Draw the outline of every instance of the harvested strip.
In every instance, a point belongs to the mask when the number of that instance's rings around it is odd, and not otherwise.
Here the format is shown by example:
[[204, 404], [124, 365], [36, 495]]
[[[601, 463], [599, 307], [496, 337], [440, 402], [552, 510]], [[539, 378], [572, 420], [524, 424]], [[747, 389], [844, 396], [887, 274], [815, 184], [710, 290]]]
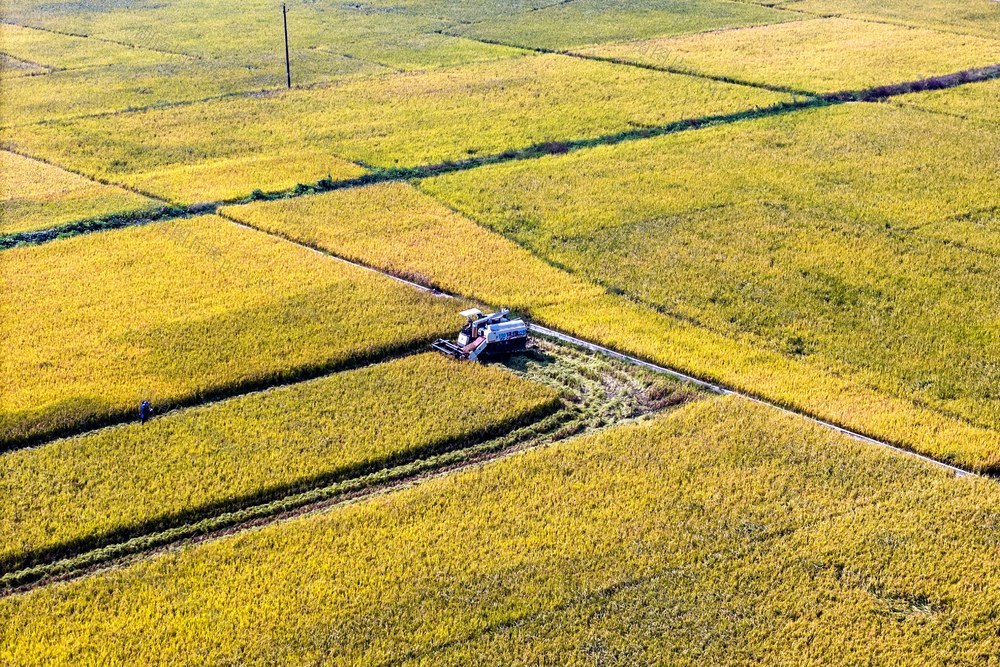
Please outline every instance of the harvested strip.
[[927, 466], [859, 445], [798, 420], [733, 398], [695, 403], [656, 421], [615, 429], [439, 479], [385, 497], [166, 555], [141, 564], [0, 600], [0, 660], [11, 666], [48, 663], [233, 664], [536, 664], [542, 656], [558, 664], [589, 664], [594, 653], [618, 656], [627, 664], [650, 664], [675, 655], [679, 664], [756, 664], [763, 654], [776, 663], [856, 664], [866, 659], [919, 663], [929, 657], [992, 655], [997, 641], [995, 542], [1000, 493], [989, 480], [956, 480]]
[[426, 354], [262, 392], [155, 419], [148, 424], [117, 427], [0, 457], [0, 533], [6, 536], [0, 550], [0, 571], [23, 567], [43, 557], [68, 555], [153, 530], [159, 530], [225, 510], [231, 510], [323, 483], [327, 483], [473, 442], [524, 422], [557, 407], [556, 392], [494, 367], [460, 363], [436, 354]]
[[370, 272], [349, 266], [273, 237], [236, 226], [217, 217], [206, 216], [77, 237], [40, 246], [5, 250], [0, 257], [2, 294], [17, 296], [0, 300], [0, 333], [6, 343], [0, 362], [0, 449], [129, 418], [145, 398], [160, 408], [197, 402], [363, 363], [424, 344], [454, 328], [455, 306]]
[[[728, 337], [610, 293], [581, 277], [556, 268], [498, 234], [491, 232], [408, 186], [397, 182], [295, 199], [224, 208], [222, 213], [251, 225], [398, 275], [498, 306], [509, 306], [529, 313], [538, 322], [804, 412], [866, 434], [970, 469], [1000, 471], [1000, 431], [980, 427], [866, 385], [854, 378], [839, 377], [807, 360]], [[506, 192], [508, 198], [549, 186], [534, 166]], [[635, 193], [647, 191], [662, 204], [669, 199], [650, 184], [630, 190]], [[609, 276], [629, 265], [625, 258], [602, 264]], [[572, 204], [564, 195], [550, 193], [560, 210]], [[678, 258], [685, 247], [695, 247], [696, 236], [673, 250]], [[712, 289], [711, 276], [688, 281]], [[654, 229], [646, 232], [647, 243], [656, 249]], [[705, 236], [725, 238], [729, 230]], [[672, 266], [665, 258], [652, 266]], [[703, 164], [701, 182], [708, 173]], [[652, 168], [647, 173], [666, 173]], [[590, 223], [601, 219], [591, 214]]]
[[116, 213], [138, 212], [159, 206], [159, 202], [118, 187], [99, 183], [48, 164], [0, 149], [0, 234], [5, 234], [51, 228], [70, 222]]

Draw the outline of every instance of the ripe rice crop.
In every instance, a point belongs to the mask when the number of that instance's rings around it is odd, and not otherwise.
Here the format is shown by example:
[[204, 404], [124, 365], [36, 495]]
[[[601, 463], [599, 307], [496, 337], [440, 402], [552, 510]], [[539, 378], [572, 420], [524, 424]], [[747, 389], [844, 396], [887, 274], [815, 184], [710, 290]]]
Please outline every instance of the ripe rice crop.
[[387, 279], [212, 216], [82, 236], [35, 247], [11, 249], [0, 254], [3, 294], [24, 296], [0, 300], [0, 332], [6, 344], [0, 365], [0, 446], [124, 418], [146, 398], [161, 408], [351, 364], [422, 344], [454, 328], [456, 304], [444, 302]]
[[655, 36], [695, 33], [737, 27], [798, 20], [800, 15], [747, 3], [735, 4], [718, 0], [650, 0], [637, 4], [612, 2], [605, 0], [576, 0], [572, 2], [554, 2], [535, 11], [524, 11], [504, 16], [476, 20], [454, 28], [456, 33], [480, 39], [535, 48], [560, 49], [605, 42], [631, 40]]
[[924, 27], [979, 36], [994, 39], [1000, 34], [1000, 10], [994, 0], [935, 0], [931, 3], [924, 0], [794, 0], [794, 9], [819, 15], [838, 15], [876, 21], [886, 21], [907, 25]]
[[[797, 355], [717, 333], [613, 294], [584, 279], [589, 270], [568, 274], [404, 184], [386, 184], [299, 198], [223, 209], [223, 214], [253, 225], [438, 288], [530, 314], [535, 321], [728, 385], [860, 431], [974, 469], [1000, 468], [1000, 434], [898, 397], [852, 373], [849, 378], [830, 373], [829, 366], [814, 363], [816, 357]], [[699, 276], [685, 291], [675, 284], [678, 293], [721, 286], [714, 276]], [[515, 184], [505, 196], [528, 192], [509, 172], [496, 181]], [[652, 199], [664, 191], [649, 186], [629, 188], [633, 202], [639, 193], [648, 192]], [[621, 264], [618, 274], [635, 265], [617, 256], [601, 265]], [[661, 274], [672, 263], [652, 264], [648, 271], [652, 279]], [[556, 196], [562, 207], [570, 206], [577, 198]], [[442, 183], [428, 181], [429, 188], [442, 190]], [[709, 238], [728, 238], [724, 232], [713, 232]], [[637, 248], [637, 256], [646, 257], [650, 252]], [[685, 237], [689, 246], [698, 238]], [[658, 173], [652, 167], [642, 173]]]
[[118, 187], [102, 184], [50, 165], [0, 149], [0, 234], [28, 231], [57, 226], [63, 223], [115, 213], [153, 208], [159, 203]]
[[488, 303], [523, 311], [551, 304], [597, 297], [605, 291], [540, 261], [529, 252], [490, 232], [405, 183], [389, 183], [349, 189], [312, 196], [222, 208], [221, 214], [257, 228], [284, 236], [449, 292], [469, 296]]
[[155, 192], [160, 196], [181, 204], [192, 204], [208, 201], [226, 200], [244, 197], [255, 190], [266, 192], [287, 190], [299, 183], [313, 183], [321, 179], [344, 180], [362, 175], [367, 171], [360, 166], [321, 152], [304, 152], [299, 154], [289, 153], [267, 155], [260, 157], [249, 155], [229, 159], [211, 160], [179, 166], [172, 166], [144, 173], [130, 182], [143, 191]]
[[190, 105], [11, 129], [8, 136], [15, 146], [81, 172], [126, 184], [140, 184], [148, 173], [210, 160], [237, 159], [253, 156], [269, 159], [288, 154], [322, 153], [377, 167], [413, 166], [494, 154], [535, 144], [596, 136], [680, 120], [770, 106], [786, 96], [759, 90], [665, 73], [547, 54], [419, 73], [399, 74], [271, 96], [234, 98]]
[[595, 47], [584, 52], [624, 61], [683, 70], [760, 84], [784, 87], [816, 93], [856, 90], [931, 77], [994, 64], [1000, 60], [1000, 41], [863, 21], [830, 18], [809, 20], [676, 38], [667, 38]]
[[0, 75], [6, 80], [16, 77], [30, 75], [45, 73], [49, 70], [41, 65], [22, 60], [0, 53]]
[[1000, 429], [996, 387], [1000, 385], [996, 316], [1000, 303], [996, 274], [997, 257], [988, 251], [992, 236], [984, 229], [972, 248], [954, 244], [947, 234], [955, 219], [996, 207], [997, 174], [967, 166], [988, 163], [1000, 150], [1000, 130], [960, 121], [943, 124], [932, 115], [881, 105], [851, 106], [818, 110], [550, 158], [531, 164], [500, 165], [425, 181], [423, 186], [455, 207], [546, 258], [610, 288], [624, 292], [669, 313], [764, 349], [799, 358], [892, 395], [910, 399], [994, 430]]
[[[223, 62], [199, 60], [142, 66], [117, 65], [93, 69], [57, 71], [44, 76], [22, 77], [6, 82], [5, 110], [0, 122], [4, 126], [32, 125], [41, 121], [52, 121], [106, 113], [105, 120], [114, 134], [116, 114], [126, 111], [240, 94], [278, 94], [283, 84], [283, 64], [275, 60], [269, 68], [255, 69], [240, 68]], [[320, 81], [330, 81], [375, 74], [386, 70], [379, 66], [335, 55], [316, 53], [305, 63]], [[24, 132], [36, 132], [39, 126], [34, 126]]]
[[164, 555], [127, 567], [0, 600], [0, 660], [9, 665], [62, 664], [385, 664], [592, 664], [596, 657], [628, 664], [746, 665], [760, 662], [850, 665], [871, 661], [910, 664], [930, 662], [980, 663], [998, 649], [995, 550], [1000, 493], [992, 480], [956, 480], [941, 471], [734, 398], [697, 402], [654, 421], [614, 429], [434, 480], [393, 494]]
[[280, 388], [157, 418], [145, 425], [124, 426], [5, 455], [0, 460], [0, 530], [6, 537], [0, 551], [0, 571], [29, 564], [39, 554], [58, 554], [96, 547], [154, 527], [160, 528], [285, 494], [290, 490], [308, 487], [472, 442], [535, 417], [558, 405], [555, 392], [494, 367], [459, 363], [436, 354], [425, 354]]
[[183, 60], [179, 56], [138, 48], [132, 48], [114, 43], [14, 25], [5, 22], [0, 24], [0, 42], [5, 53], [19, 59], [60, 69], [91, 67], [125, 63], [137, 66]]
[[996, 124], [1000, 123], [1000, 78], [994, 80], [964, 85], [950, 89], [915, 93], [895, 98], [894, 102], [900, 105], [970, 120]]

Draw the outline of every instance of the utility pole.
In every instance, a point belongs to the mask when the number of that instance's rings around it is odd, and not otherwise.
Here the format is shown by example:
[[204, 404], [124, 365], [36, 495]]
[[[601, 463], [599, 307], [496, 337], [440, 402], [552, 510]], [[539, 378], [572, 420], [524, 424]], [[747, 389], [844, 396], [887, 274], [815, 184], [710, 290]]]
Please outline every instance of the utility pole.
[[290, 69], [289, 48], [288, 37], [287, 14], [287, 8], [286, 4], [282, 4], [284, 31], [285, 51], [286, 73], [287, 88], [291, 89], [291, 76]]

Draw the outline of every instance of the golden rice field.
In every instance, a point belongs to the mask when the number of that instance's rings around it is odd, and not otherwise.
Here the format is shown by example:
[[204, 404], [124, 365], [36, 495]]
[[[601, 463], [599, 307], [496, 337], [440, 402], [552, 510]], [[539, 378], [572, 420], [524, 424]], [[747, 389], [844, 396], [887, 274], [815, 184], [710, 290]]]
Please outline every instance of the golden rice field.
[[986, 664], [997, 649], [994, 550], [999, 499], [994, 481], [955, 478], [734, 398], [696, 403], [655, 421], [620, 428], [433, 481], [373, 500], [153, 558], [144, 563], [0, 601], [0, 658], [7, 664], [306, 664], [538, 664], [648, 663], [703, 664], [796, 663], [850, 665], [861, 662]]
[[1000, 121], [1000, 80], [995, 80], [945, 90], [931, 91], [906, 95], [896, 99], [898, 104], [948, 116], [958, 117], [963, 119], [996, 124]]
[[[993, 0], [279, 0], [7, 0], [0, 16], [0, 665], [775, 665], [999, 665], [1000, 381], [1000, 3]], [[482, 328], [472, 307], [491, 313], [507, 306], [530, 325], [525, 349], [520, 326]], [[483, 343], [501, 356], [460, 360]], [[585, 340], [557, 342], [540, 327]]]
[[164, 63], [180, 60], [180, 56], [162, 53], [137, 47], [128, 47], [121, 44], [4, 23], [0, 23], [0, 39], [4, 52], [15, 58], [61, 70], [110, 65], [126, 61], [135, 66]]
[[0, 530], [7, 536], [0, 550], [0, 569], [11, 570], [40, 555], [94, 548], [111, 540], [271, 498], [293, 489], [333, 481], [447, 448], [509, 428], [554, 407], [557, 395], [550, 389], [493, 368], [456, 362], [437, 355], [423, 354], [166, 415], [147, 424], [125, 425], [0, 457]]
[[398, 283], [214, 217], [203, 217], [96, 234], [1, 253], [3, 294], [31, 295], [0, 300], [0, 327], [7, 351], [0, 360], [0, 446], [130, 416], [144, 398], [162, 406], [197, 401], [239, 387], [290, 379], [419, 346], [454, 327], [456, 305], [414, 291]]
[[156, 207], [158, 202], [121, 188], [96, 182], [51, 165], [6, 151], [0, 150], [0, 170], [5, 175], [0, 181], [0, 235], [54, 227], [64, 223], [115, 213], [123, 213]]
[[[792, 355], [786, 350], [753, 343], [727, 332], [717, 332], [610, 293], [587, 278], [587, 270], [572, 274], [548, 264], [499, 234], [492, 233], [408, 185], [386, 184], [293, 199], [223, 208], [221, 214], [258, 228], [455, 294], [528, 313], [536, 321], [745, 391], [928, 454], [974, 469], [995, 469], [999, 464], [1000, 431], [988, 425], [976, 425], [858, 380], [858, 376], [832, 373], [828, 363], [817, 362], [816, 355]], [[714, 283], [712, 276], [699, 276], [697, 283], [709, 289]], [[621, 272], [631, 266], [629, 258], [615, 257]], [[644, 248], [629, 248], [638, 257], [649, 257]], [[490, 271], [467, 271], [470, 266], [490, 266]], [[659, 258], [651, 266], [668, 265]], [[669, 276], [679, 284], [685, 276]]]
[[823, 93], [861, 89], [931, 77], [1000, 63], [1000, 41], [887, 24], [836, 18], [819, 18], [744, 29], [598, 46], [582, 52], [607, 58], [734, 79], [762, 85], [779, 86], [812, 93]]

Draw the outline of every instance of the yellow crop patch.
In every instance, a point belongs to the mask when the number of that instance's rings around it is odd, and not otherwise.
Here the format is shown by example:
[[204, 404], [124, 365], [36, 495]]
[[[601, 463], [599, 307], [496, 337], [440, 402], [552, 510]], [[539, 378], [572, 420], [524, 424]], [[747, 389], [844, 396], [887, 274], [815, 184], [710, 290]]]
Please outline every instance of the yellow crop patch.
[[129, 63], [136, 66], [185, 60], [179, 56], [141, 48], [134, 48], [113, 42], [24, 27], [7, 23], [0, 23], [0, 49], [15, 58], [59, 69], [77, 68]]
[[402, 277], [499, 306], [528, 311], [549, 304], [592, 298], [604, 293], [604, 289], [586, 283], [540, 261], [529, 252], [484, 229], [465, 216], [452, 211], [407, 184], [390, 183], [313, 196], [223, 208], [220, 213], [260, 229], [281, 235], [368, 265], [373, 265]]
[[19, 232], [55, 227], [65, 223], [109, 214], [133, 212], [158, 206], [156, 201], [115, 186], [105, 185], [42, 162], [0, 150], [0, 234]]
[[124, 539], [154, 527], [160, 528], [267, 500], [288, 491], [327, 483], [473, 442], [515, 426], [556, 406], [556, 392], [494, 367], [459, 363], [436, 354], [425, 354], [246, 396], [157, 418], [147, 424], [118, 427], [0, 456], [0, 530], [6, 537], [0, 549], [0, 571], [25, 565], [42, 554], [50, 558]]
[[956, 88], [909, 94], [894, 99], [895, 104], [976, 121], [990, 123], [994, 125], [1000, 124], [1000, 78], [994, 80], [964, 85]]
[[265, 192], [286, 190], [300, 183], [312, 183], [324, 178], [336, 180], [348, 179], [367, 173], [364, 168], [328, 154], [307, 151], [303, 153], [255, 156], [251, 155], [168, 167], [143, 173], [133, 178], [125, 179], [134, 187], [181, 204], [191, 204], [244, 197], [257, 189]]
[[1000, 62], [1000, 41], [887, 24], [834, 18], [823, 18], [677, 38], [669, 38], [595, 47], [586, 53], [638, 63], [762, 84], [818, 93], [854, 90], [933, 77]]
[[1000, 32], [1000, 6], [993, 0], [789, 0], [789, 7], [801, 11], [824, 15], [836, 14], [855, 18], [891, 22], [980, 36], [995, 39]]
[[0, 360], [0, 444], [10, 444], [123, 418], [147, 398], [162, 408], [242, 388], [297, 378], [421, 345], [453, 328], [455, 306], [390, 280], [215, 217], [202, 217], [84, 236], [35, 247], [3, 251], [1, 276], [4, 295], [24, 295], [0, 300], [0, 328], [7, 350]]
[[995, 521], [1000, 495], [990, 480], [956, 480], [932, 468], [734, 398], [699, 402], [651, 422], [615, 429], [435, 480], [379, 498], [167, 554], [127, 567], [0, 600], [0, 660], [9, 665], [120, 663], [191, 665], [206, 663], [378, 665], [396, 657], [399, 664], [493, 664], [588, 664], [593, 654], [625, 656], [630, 664], [656, 664], [666, 656], [691, 656], [690, 664], [737, 665], [757, 663], [763, 654], [776, 663], [856, 664], [872, 658], [896, 663], [979, 655], [996, 641]]

